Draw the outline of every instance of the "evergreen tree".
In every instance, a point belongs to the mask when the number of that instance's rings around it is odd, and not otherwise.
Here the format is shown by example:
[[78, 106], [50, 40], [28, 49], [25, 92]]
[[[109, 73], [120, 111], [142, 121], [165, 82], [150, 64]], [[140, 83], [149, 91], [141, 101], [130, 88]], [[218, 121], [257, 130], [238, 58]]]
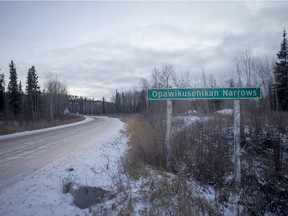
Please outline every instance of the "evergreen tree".
[[116, 91], [115, 100], [116, 112], [119, 113], [121, 112], [121, 97], [117, 90]]
[[279, 110], [288, 110], [288, 47], [285, 30], [284, 29], [283, 38], [280, 50], [277, 54], [278, 60], [275, 67], [274, 71], [275, 83], [274, 88], [276, 104], [276, 109]]
[[34, 121], [39, 115], [39, 102], [41, 91], [40, 93], [40, 88], [38, 84], [38, 77], [34, 66], [32, 66], [28, 71], [26, 85], [27, 83], [26, 90], [27, 97], [28, 105], [27, 103], [28, 109], [28, 114], [29, 112], [31, 117], [31, 114]]
[[102, 97], [102, 112], [105, 116], [106, 111], [105, 106], [105, 99], [106, 98]]
[[9, 103], [11, 112], [14, 117], [18, 115], [20, 112], [19, 107], [20, 97], [19, 99], [20, 94], [19, 93], [19, 89], [17, 81], [17, 74], [14, 62], [12, 60], [10, 64], [9, 63], [10, 73], [10, 78], [9, 82], [8, 87]]
[[5, 106], [5, 78], [3, 73], [1, 74], [0, 75], [0, 118], [2, 113], [2, 115], [4, 114]]
[[22, 89], [22, 84], [20, 80], [18, 87], [18, 99], [19, 101], [18, 106], [19, 104], [18, 109], [19, 114], [21, 114], [21, 121], [22, 119], [24, 114], [23, 111], [24, 111], [23, 109], [23, 105], [24, 99], [23, 101], [24, 93]]

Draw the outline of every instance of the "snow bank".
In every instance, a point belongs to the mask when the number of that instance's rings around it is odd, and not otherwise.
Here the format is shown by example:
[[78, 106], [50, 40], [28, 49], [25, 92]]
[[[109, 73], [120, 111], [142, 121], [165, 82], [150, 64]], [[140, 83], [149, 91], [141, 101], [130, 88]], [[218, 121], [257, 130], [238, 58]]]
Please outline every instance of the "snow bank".
[[93, 121], [93, 117], [89, 116], [83, 116], [86, 118], [82, 121], [81, 121], [73, 123], [63, 125], [52, 127], [40, 129], [29, 131], [20, 132], [11, 134], [4, 135], [0, 135], [0, 141], [3, 140], [12, 138], [16, 138], [22, 136], [31, 135], [40, 133], [45, 132], [56, 130], [63, 129], [61, 128], [66, 128], [77, 125], [83, 124], [88, 122]]

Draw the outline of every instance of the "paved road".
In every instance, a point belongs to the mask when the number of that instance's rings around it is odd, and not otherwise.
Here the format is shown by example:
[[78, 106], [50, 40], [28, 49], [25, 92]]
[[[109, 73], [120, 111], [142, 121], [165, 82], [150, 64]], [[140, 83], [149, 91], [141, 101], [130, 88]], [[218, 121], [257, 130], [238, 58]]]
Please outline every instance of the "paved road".
[[4, 188], [16, 183], [37, 170], [42, 167], [53, 161], [71, 154], [76, 153], [83, 148], [87, 148], [98, 140], [115, 130], [115, 122], [120, 121], [117, 119], [102, 117], [89, 117], [89, 120], [81, 124], [71, 124], [70, 126], [60, 127], [56, 127], [51, 129], [19, 134], [4, 136], [0, 136], [0, 192]]

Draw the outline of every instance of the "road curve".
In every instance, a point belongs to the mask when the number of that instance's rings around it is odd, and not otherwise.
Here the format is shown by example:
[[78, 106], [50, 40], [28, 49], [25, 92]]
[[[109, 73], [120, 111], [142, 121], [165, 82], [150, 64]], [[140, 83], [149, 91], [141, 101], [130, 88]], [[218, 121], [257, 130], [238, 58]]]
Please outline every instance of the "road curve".
[[115, 132], [115, 130], [119, 129], [119, 119], [104, 117], [88, 117], [88, 122], [87, 120], [80, 124], [72, 124], [68, 126], [64, 126], [24, 133], [20, 133], [13, 135], [0, 136], [0, 192], [5, 188], [16, 183], [42, 167], [60, 158], [76, 153], [82, 149], [91, 147], [95, 141], [107, 137], [111, 133]]

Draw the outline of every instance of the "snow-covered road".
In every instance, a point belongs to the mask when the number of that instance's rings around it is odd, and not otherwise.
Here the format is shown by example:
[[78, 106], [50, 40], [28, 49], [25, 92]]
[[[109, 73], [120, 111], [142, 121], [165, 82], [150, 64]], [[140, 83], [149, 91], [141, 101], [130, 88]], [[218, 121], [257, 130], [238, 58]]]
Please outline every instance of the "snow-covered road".
[[[72, 215], [78, 214], [82, 215], [83, 211], [72, 205], [72, 197], [68, 194], [62, 194], [61, 188], [62, 180], [68, 177], [77, 184], [101, 185], [103, 187], [109, 187], [109, 175], [101, 174], [104, 169], [117, 169], [117, 161], [126, 149], [125, 141], [122, 146], [115, 145], [114, 140], [120, 137], [119, 131], [123, 128], [124, 124], [119, 119], [104, 117], [87, 117], [85, 121], [67, 126], [63, 126], [30, 132], [19, 133], [14, 135], [0, 136], [0, 215]], [[66, 170], [73, 167], [72, 171]]]

